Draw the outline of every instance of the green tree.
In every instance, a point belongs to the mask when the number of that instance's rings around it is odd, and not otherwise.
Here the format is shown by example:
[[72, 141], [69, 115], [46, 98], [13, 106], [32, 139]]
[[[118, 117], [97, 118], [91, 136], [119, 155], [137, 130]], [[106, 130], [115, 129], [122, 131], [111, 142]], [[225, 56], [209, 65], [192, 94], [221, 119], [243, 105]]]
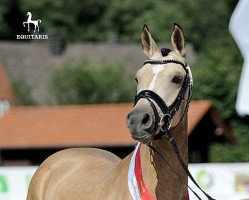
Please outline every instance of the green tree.
[[210, 46], [203, 51], [199, 56], [197, 61], [193, 67], [193, 75], [195, 80], [194, 93], [194, 99], [208, 99], [212, 100], [215, 106], [226, 120], [231, 119], [237, 115], [235, 111], [235, 101], [239, 79], [241, 71], [242, 62], [242, 58], [231, 36], [227, 34], [223, 38], [219, 38], [219, 40], [214, 40], [217, 42], [210, 42]]
[[12, 82], [12, 86], [15, 98], [15, 101], [16, 105], [22, 105], [26, 106], [35, 105], [37, 104], [33, 97], [32, 96], [32, 87], [26, 84], [21, 81], [16, 80]]
[[131, 101], [135, 90], [131, 89], [135, 85], [132, 85], [133, 81], [132, 82], [128, 81], [124, 74], [124, 71], [122, 65], [113, 66], [109, 65], [104, 66], [86, 67], [86, 63], [81, 61], [77, 61], [63, 66], [53, 72], [51, 86], [51, 91], [55, 98], [57, 103], [62, 104], [77, 104], [94, 103], [127, 102]]
[[[18, 34], [22, 28], [22, 22], [23, 16], [21, 12], [20, 6], [18, 0], [6, 1], [8, 0], [0, 0], [0, 39], [5, 39], [12, 40], [16, 38], [16, 34]], [[16, 19], [20, 19], [20, 23], [18, 20]]]
[[223, 37], [214, 38], [207, 43], [199, 55], [199, 57], [197, 61], [192, 68], [193, 68], [194, 83], [194, 99], [211, 99], [215, 108], [223, 117], [230, 127], [237, 138], [238, 144], [234, 146], [227, 144], [213, 144], [210, 150], [210, 160], [213, 162], [244, 162], [249, 160], [247, 153], [249, 150], [249, 136], [248, 132], [249, 128], [249, 118], [240, 119], [235, 110], [235, 103], [242, 64], [242, 57], [235, 43], [227, 31], [224, 31]]

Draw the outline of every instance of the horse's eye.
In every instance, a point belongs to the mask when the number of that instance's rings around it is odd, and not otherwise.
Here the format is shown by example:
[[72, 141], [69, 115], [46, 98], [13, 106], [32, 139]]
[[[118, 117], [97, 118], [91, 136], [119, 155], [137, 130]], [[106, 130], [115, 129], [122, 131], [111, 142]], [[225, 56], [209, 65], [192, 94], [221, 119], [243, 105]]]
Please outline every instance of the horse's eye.
[[180, 84], [182, 81], [182, 77], [178, 75], [177, 75], [173, 77], [172, 82], [176, 84]]

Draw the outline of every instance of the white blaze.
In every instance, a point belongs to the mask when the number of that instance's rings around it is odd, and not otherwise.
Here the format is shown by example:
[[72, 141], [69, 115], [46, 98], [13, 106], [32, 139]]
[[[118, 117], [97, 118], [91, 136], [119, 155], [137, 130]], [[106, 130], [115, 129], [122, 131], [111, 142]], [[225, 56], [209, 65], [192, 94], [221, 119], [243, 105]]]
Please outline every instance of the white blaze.
[[160, 72], [164, 69], [163, 66], [164, 65], [155, 65], [154, 67], [153, 65], [152, 72], [154, 75], [152, 80], [149, 86], [149, 90], [152, 90], [154, 88], [157, 77]]

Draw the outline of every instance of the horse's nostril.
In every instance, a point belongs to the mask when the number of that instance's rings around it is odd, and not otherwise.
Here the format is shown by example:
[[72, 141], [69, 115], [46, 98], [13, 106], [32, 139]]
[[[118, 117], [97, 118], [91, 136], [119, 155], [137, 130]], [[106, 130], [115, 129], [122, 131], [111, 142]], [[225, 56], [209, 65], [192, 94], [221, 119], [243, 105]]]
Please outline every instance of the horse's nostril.
[[150, 119], [150, 115], [146, 113], [146, 115], [145, 113], [142, 119], [142, 125], [146, 125], [149, 121]]
[[132, 125], [133, 121], [131, 116], [130, 113], [127, 115], [126, 121], [127, 125]]

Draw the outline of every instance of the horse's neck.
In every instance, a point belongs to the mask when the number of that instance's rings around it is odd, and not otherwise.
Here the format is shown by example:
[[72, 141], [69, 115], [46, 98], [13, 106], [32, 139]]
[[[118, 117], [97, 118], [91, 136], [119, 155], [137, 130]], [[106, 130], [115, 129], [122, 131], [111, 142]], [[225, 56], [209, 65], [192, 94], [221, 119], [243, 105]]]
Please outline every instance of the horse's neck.
[[[164, 199], [166, 197], [162, 195], [165, 195], [172, 198], [167, 199], [180, 199], [185, 197], [187, 191], [186, 187], [173, 172], [156, 152], [154, 152], [145, 145], [142, 145], [141, 150], [141, 154], [143, 175], [146, 183], [152, 192], [160, 199]], [[161, 140], [153, 141], [152, 144], [162, 155], [178, 174], [182, 177], [183, 181], [187, 182], [187, 176], [180, 165], [176, 155], [169, 144], [166, 139]], [[188, 155], [187, 132], [187, 118], [185, 117], [182, 122], [171, 134], [175, 140], [180, 151], [186, 164], [188, 163]], [[178, 195], [180, 196], [173, 196]]]
[[26, 21], [31, 21], [32, 16], [31, 12], [29, 15], [28, 13], [28, 20]]

